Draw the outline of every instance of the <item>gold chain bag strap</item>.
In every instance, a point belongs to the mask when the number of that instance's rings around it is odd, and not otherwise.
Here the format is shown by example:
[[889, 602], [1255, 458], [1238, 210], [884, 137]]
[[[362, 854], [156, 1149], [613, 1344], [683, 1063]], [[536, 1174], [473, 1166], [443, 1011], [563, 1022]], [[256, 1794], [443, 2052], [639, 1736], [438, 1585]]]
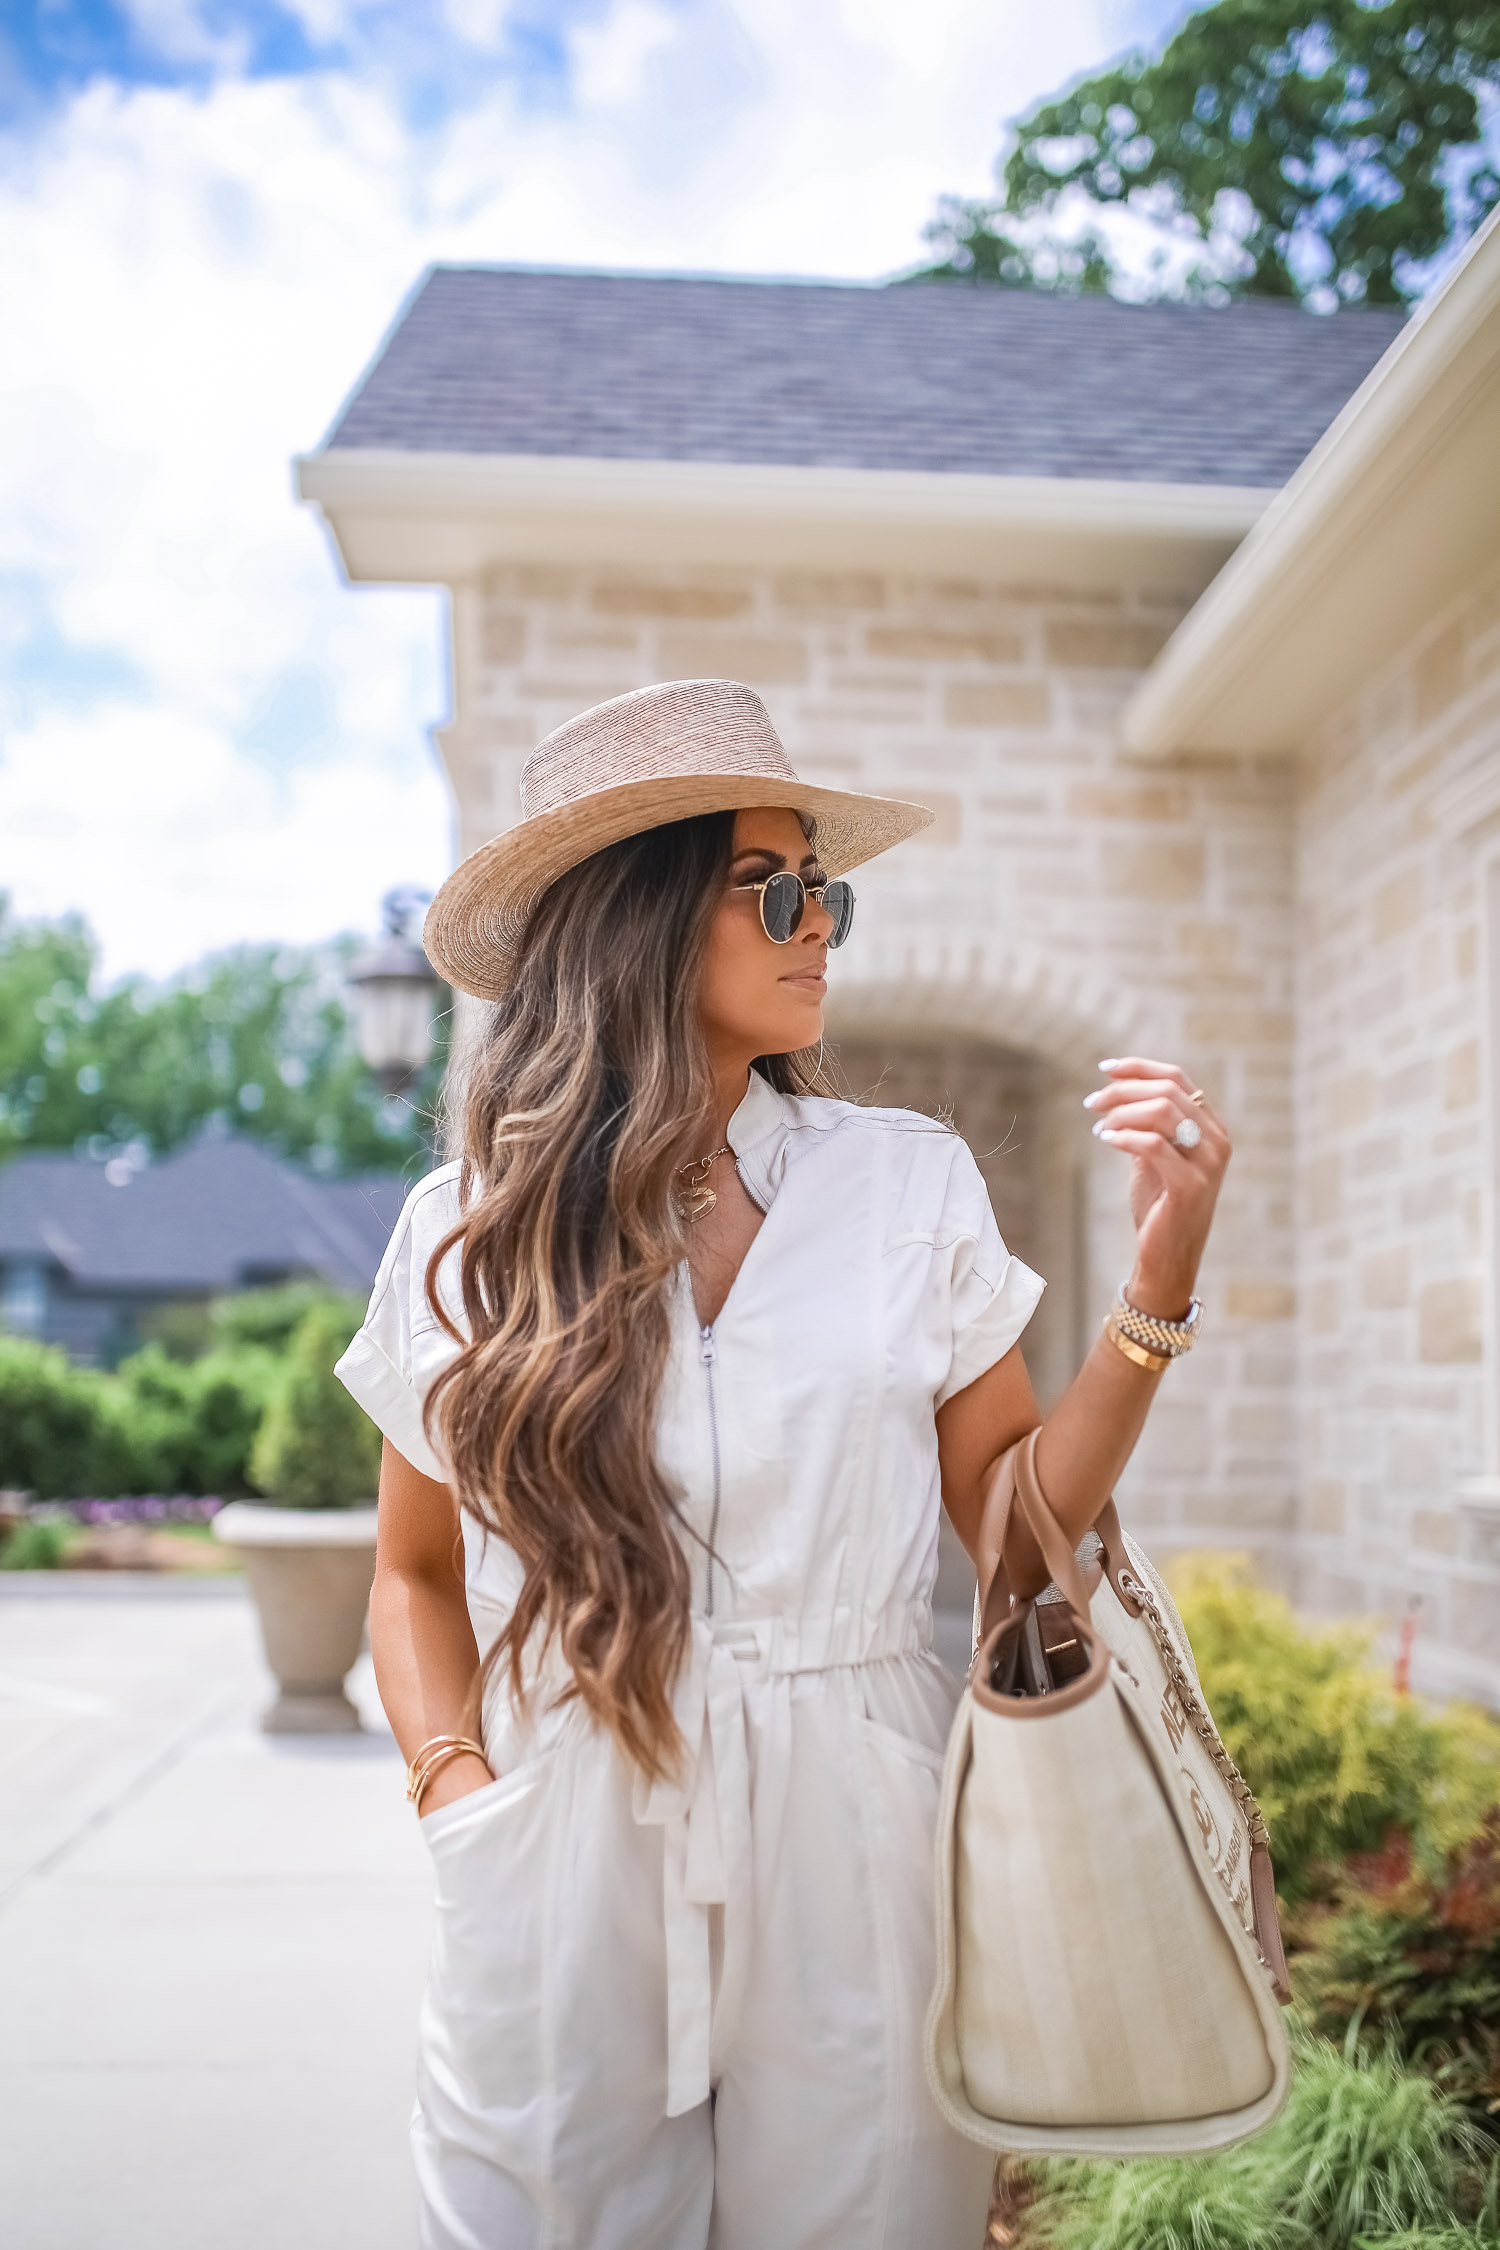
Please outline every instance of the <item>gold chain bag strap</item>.
[[[928, 2074], [940, 2110], [957, 2129], [990, 2147], [1024, 2153], [1110, 2155], [1199, 2152], [1239, 2140], [1269, 2124], [1285, 2099], [1290, 2060], [1278, 2003], [1285, 1979], [1264, 1821], [1212, 1723], [1171, 1598], [1108, 1504], [1097, 1522], [1102, 1558], [1085, 1573], [1039, 1488], [1032, 1433], [1004, 1456], [991, 1481], [980, 1540], [981, 1634], [947, 1752], [937, 1838], [938, 1975], [927, 2025]], [[1015, 1599], [1003, 1557], [1013, 1507], [1037, 1541], [1055, 1584], [1049, 1598]]]

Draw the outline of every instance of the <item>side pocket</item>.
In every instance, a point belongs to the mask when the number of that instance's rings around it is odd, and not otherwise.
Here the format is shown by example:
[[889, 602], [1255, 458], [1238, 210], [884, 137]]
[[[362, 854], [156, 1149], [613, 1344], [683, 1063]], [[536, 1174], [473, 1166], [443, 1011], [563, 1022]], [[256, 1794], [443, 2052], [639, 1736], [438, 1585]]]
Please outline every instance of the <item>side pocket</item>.
[[556, 1754], [557, 1745], [553, 1744], [533, 1758], [475, 1790], [423, 1816], [418, 1823], [420, 1833], [430, 1847], [472, 1826], [483, 1825], [489, 1817], [517, 1799], [524, 1797], [535, 1784], [542, 1770]]
[[537, 2091], [545, 2083], [551, 2012], [549, 1986], [559, 1825], [567, 1806], [565, 1763], [554, 1749], [423, 1820], [437, 1885], [429, 1973], [421, 2016], [417, 2078], [419, 2112], [428, 2138], [464, 2149], [519, 2180], [537, 2179], [545, 2163]]
[[933, 1749], [928, 1744], [914, 1739], [873, 1717], [868, 1712], [863, 1715], [862, 1725], [877, 1753], [907, 1761], [937, 1777], [941, 1777], [945, 1762], [946, 1748]]
[[959, 1696], [956, 1683], [930, 1653], [861, 1665], [854, 1671], [855, 1705], [871, 1741], [886, 1755], [898, 1756], [940, 1777]]

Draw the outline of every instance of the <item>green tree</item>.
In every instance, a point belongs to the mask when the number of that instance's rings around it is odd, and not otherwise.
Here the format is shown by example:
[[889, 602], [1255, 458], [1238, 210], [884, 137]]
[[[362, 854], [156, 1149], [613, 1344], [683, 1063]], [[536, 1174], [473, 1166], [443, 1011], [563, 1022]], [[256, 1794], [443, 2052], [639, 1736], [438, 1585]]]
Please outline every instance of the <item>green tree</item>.
[[1129, 206], [1196, 248], [1188, 289], [1334, 302], [1400, 303], [1420, 292], [1423, 266], [1452, 240], [1466, 238], [1500, 195], [1500, 180], [1485, 144], [1486, 102], [1500, 87], [1500, 8], [1475, 0], [1222, 0], [1191, 15], [1157, 57], [1137, 52], [1017, 120], [997, 203], [944, 202], [928, 236], [946, 256], [929, 274], [1076, 290], [1107, 287], [1117, 275], [1102, 235], [1067, 242], [1055, 226], [1065, 205]]
[[160, 985], [136, 976], [100, 991], [95, 940], [76, 915], [53, 923], [18, 921], [0, 893], [0, 1159], [25, 1148], [112, 1150], [135, 1144], [158, 1155], [181, 1145], [206, 1128], [239, 1132], [263, 1141], [277, 1153], [335, 1173], [398, 1168], [421, 1160], [426, 1124], [441, 1081], [445, 1037], [417, 1088], [403, 1102], [386, 1101], [362, 1064], [343, 994], [343, 976], [358, 941], [349, 937], [315, 949], [249, 945], [211, 958]]

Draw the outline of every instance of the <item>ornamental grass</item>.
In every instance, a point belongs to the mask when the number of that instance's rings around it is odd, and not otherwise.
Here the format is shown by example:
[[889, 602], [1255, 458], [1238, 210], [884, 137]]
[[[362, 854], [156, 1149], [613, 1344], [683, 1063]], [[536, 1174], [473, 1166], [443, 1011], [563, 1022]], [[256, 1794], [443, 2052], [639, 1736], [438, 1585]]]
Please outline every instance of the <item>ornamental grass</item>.
[[1280, 2120], [1258, 2139], [1207, 2158], [1150, 2159], [1118, 2164], [1055, 2162], [1034, 2166], [1024, 2239], [1060, 2250], [1392, 2250], [1397, 2242], [1428, 2250], [1453, 2236], [1494, 2246], [1493, 2191], [1485, 2138], [1460, 2103], [1389, 2055], [1337, 2050], [1311, 2033], [1298, 2033], [1292, 2091]]

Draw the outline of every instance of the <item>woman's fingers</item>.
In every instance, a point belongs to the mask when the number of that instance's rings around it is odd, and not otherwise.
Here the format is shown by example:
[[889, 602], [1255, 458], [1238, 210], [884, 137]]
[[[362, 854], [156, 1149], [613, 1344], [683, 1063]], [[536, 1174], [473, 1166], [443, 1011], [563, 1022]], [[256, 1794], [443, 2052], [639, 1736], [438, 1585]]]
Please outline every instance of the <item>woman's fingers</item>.
[[1168, 1133], [1184, 1118], [1196, 1119], [1206, 1138], [1214, 1131], [1222, 1135], [1223, 1129], [1206, 1105], [1195, 1105], [1175, 1081], [1163, 1079], [1149, 1080], [1119, 1080], [1088, 1097], [1084, 1105], [1104, 1121], [1115, 1122], [1128, 1113], [1132, 1122], [1153, 1122]]
[[1197, 1111], [1164, 1097], [1155, 1095], [1115, 1105], [1096, 1121], [1093, 1131], [1103, 1139], [1109, 1130], [1121, 1127], [1153, 1131], [1181, 1148], [1176, 1135], [1185, 1118], [1199, 1125], [1199, 1131], [1193, 1142], [1194, 1146], [1202, 1145], [1219, 1155], [1227, 1153], [1227, 1136], [1209, 1120], [1199, 1123]]
[[1117, 1123], [1128, 1117], [1130, 1124], [1150, 1124], [1169, 1138], [1184, 1117], [1195, 1120], [1204, 1140], [1219, 1145], [1227, 1155], [1229, 1147], [1228, 1135], [1221, 1121], [1207, 1103], [1192, 1101], [1190, 1084], [1175, 1066], [1152, 1065], [1148, 1066], [1156, 1076], [1120, 1076], [1085, 1098], [1085, 1108], [1101, 1114], [1100, 1122]]
[[1159, 1082], [1135, 1082], [1107, 1089], [1090, 1105], [1101, 1113], [1097, 1122], [1114, 1124], [1126, 1119], [1133, 1124], [1144, 1124], [1168, 1131], [1192, 1111], [1178, 1090]]
[[[1110, 1058], [1099, 1065], [1101, 1073], [1116, 1084], [1135, 1082], [1168, 1082], [1201, 1113], [1214, 1114], [1203, 1093], [1183, 1069], [1175, 1064], [1142, 1057]], [[1100, 1089], [1101, 1096], [1110, 1089]]]
[[1100, 1071], [1108, 1077], [1158, 1080], [1171, 1079], [1189, 1095], [1196, 1090], [1184, 1071], [1177, 1065], [1140, 1057], [1108, 1058], [1099, 1064]]
[[1194, 1166], [1190, 1154], [1179, 1149], [1171, 1139], [1154, 1130], [1109, 1126], [1099, 1132], [1101, 1141], [1131, 1156], [1148, 1159], [1165, 1186], [1177, 1192], [1206, 1187], [1213, 1183], [1214, 1173], [1202, 1165]]

